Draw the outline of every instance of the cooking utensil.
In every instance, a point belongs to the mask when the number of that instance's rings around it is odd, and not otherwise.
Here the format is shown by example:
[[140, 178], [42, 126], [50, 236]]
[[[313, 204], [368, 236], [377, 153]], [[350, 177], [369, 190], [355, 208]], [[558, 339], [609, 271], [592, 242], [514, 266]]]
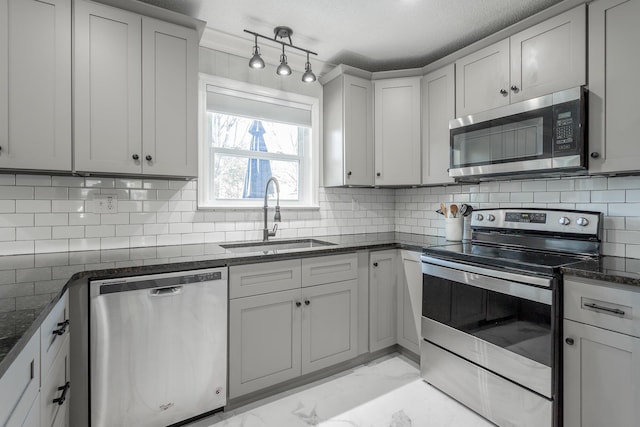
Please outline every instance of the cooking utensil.
[[444, 216], [444, 214], [441, 209], [439, 209], [435, 211], [437, 213]]
[[448, 217], [447, 213], [447, 209], [444, 203], [441, 202], [440, 206], [440, 210], [443, 212], [441, 213], [446, 217], [444, 218]]
[[460, 214], [465, 217], [471, 215], [473, 208], [471, 205], [463, 204], [462, 203], [460, 210]]
[[458, 206], [455, 204], [451, 204], [450, 207], [450, 212], [452, 217], [455, 218], [457, 217], [458, 210]]

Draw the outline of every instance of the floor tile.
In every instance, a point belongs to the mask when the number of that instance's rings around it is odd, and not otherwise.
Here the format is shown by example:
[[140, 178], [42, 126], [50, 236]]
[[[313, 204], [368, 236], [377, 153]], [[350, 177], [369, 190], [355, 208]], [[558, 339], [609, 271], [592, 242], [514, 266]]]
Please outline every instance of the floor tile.
[[306, 427], [310, 426], [331, 427], [486, 427], [494, 425], [426, 383], [420, 379], [418, 365], [402, 356], [394, 355], [385, 357], [334, 376], [254, 403], [225, 413], [221, 413], [189, 425], [189, 427]]

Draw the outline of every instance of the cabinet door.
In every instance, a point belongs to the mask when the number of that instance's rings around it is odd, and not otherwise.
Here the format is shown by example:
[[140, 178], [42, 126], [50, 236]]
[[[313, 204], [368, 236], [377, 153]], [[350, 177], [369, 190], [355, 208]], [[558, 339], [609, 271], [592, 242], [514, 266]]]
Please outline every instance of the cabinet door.
[[422, 266], [419, 252], [400, 251], [401, 268], [398, 277], [397, 310], [398, 310], [397, 325], [397, 340], [400, 345], [417, 354], [420, 354], [420, 338], [422, 299]]
[[397, 299], [396, 266], [396, 259], [397, 257], [395, 249], [386, 251], [372, 252], [370, 256], [370, 338], [369, 348], [371, 353], [372, 352], [394, 345], [397, 341], [396, 336], [397, 313], [396, 304]]
[[640, 14], [640, 0], [598, 0], [589, 5], [589, 108], [589, 148], [591, 155], [589, 162], [589, 171], [594, 173], [635, 171], [640, 170], [640, 144], [634, 143], [637, 139], [637, 125], [640, 121], [640, 111], [637, 107], [637, 101], [640, 97], [640, 87], [637, 83], [638, 69], [640, 69], [640, 55], [632, 54], [638, 50], [637, 42], [640, 38], [640, 26], [637, 19]]
[[229, 308], [229, 397], [234, 398], [281, 382], [299, 376], [301, 372], [300, 340], [301, 336], [301, 308], [295, 303], [301, 303], [300, 290], [292, 290], [230, 300]]
[[510, 88], [510, 99], [512, 103], [532, 98], [573, 87], [582, 85], [586, 83], [586, 6], [582, 5], [571, 10], [549, 19], [517, 34], [510, 38], [511, 83]]
[[80, 171], [114, 173], [140, 173], [143, 156], [141, 151], [141, 16], [132, 13], [95, 3], [79, 0], [75, 4], [74, 20], [75, 24], [74, 87], [74, 169]]
[[[36, 417], [35, 413], [30, 415], [34, 410], [32, 406], [39, 393], [40, 383], [40, 331], [36, 330], [33, 336], [0, 378], [0, 414], [0, 426], [21, 426], [25, 419], [29, 417]], [[39, 405], [37, 411], [38, 415], [40, 411]]]
[[454, 64], [450, 64], [423, 77], [422, 86], [422, 184], [436, 184], [451, 183], [455, 180], [448, 175], [448, 170], [450, 163], [450, 153], [449, 120], [455, 119], [455, 83]]
[[505, 39], [462, 58], [455, 63], [456, 73], [456, 115], [460, 117], [506, 105], [509, 103], [509, 74], [510, 70], [509, 53], [509, 39]]
[[349, 185], [373, 185], [374, 165], [373, 110], [373, 97], [372, 82], [355, 76], [344, 75], [344, 141], [345, 169], [344, 184]]
[[0, 168], [71, 171], [71, 0], [0, 0], [0, 25], [3, 29], [0, 36], [0, 88]]
[[[70, 396], [70, 388], [65, 393], [64, 389], [69, 381], [69, 338], [65, 335], [63, 345], [58, 352], [48, 372], [43, 371], [43, 375], [41, 393], [41, 407], [42, 427], [50, 427], [55, 424], [57, 424], [66, 417], [66, 408], [68, 404]], [[53, 401], [61, 398], [64, 393], [65, 400], [60, 403]]]
[[357, 279], [306, 288], [302, 291], [303, 300], [302, 323], [302, 374], [304, 374], [354, 358], [357, 354]]
[[[569, 427], [594, 427], [609, 426], [626, 427], [636, 426], [640, 417], [640, 391], [637, 386], [640, 382], [640, 339], [576, 322], [565, 320], [564, 325], [564, 426]], [[568, 339], [573, 339], [573, 344], [566, 343]]]
[[198, 38], [195, 30], [145, 17], [142, 20], [142, 53], [143, 149], [141, 153], [143, 174], [197, 177], [197, 80], [198, 58]]
[[420, 78], [414, 77], [374, 81], [375, 91], [375, 185], [405, 185], [418, 184], [420, 180], [420, 100]]

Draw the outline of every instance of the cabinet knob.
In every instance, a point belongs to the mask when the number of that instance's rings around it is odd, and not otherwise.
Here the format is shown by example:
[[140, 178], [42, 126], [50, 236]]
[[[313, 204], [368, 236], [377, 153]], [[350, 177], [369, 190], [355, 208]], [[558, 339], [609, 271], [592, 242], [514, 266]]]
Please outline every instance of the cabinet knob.
[[380, 177], [381, 175], [380, 171], [379, 173], [378, 171], [376, 174], [377, 177]]
[[299, 307], [303, 304], [299, 301], [296, 301], [295, 303], [296, 307]]
[[590, 155], [590, 157], [595, 159], [599, 157], [599, 153], [597, 152], [591, 152]]
[[378, 265], [377, 261], [376, 263], [375, 261], [373, 264], [374, 267], [377, 267]]
[[566, 338], [565, 340], [566, 344], [570, 345], [574, 345], [575, 342], [573, 338]]
[[510, 87], [511, 91], [513, 91], [515, 93], [519, 92], [519, 88], [515, 85], [513, 85]]
[[145, 159], [148, 161], [151, 161], [152, 160], [152, 156], [150, 155], [146, 155]]
[[139, 155], [137, 154], [133, 154], [132, 157], [132, 159], [137, 161], [138, 159], [139, 161]]
[[508, 91], [504, 89], [501, 89], [499, 93], [503, 95], [503, 96], [507, 96], [508, 95]]
[[306, 306], [310, 305], [310, 302], [307, 298], [304, 302]]
[[349, 178], [352, 174], [352, 172], [350, 171], [348, 171], [347, 176], [349, 176]]

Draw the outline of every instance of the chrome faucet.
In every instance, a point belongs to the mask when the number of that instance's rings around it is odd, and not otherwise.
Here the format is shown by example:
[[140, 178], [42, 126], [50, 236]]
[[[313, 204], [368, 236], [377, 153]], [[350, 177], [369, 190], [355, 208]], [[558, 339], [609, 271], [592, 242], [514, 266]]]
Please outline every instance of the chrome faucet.
[[[269, 237], [273, 237], [276, 235], [277, 227], [278, 227], [277, 223], [281, 222], [281, 218], [279, 202], [279, 196], [280, 192], [278, 180], [274, 177], [270, 177], [267, 181], [265, 189], [264, 198], [264, 208], [263, 206], [264, 216], [263, 241], [268, 241]], [[277, 200], [275, 208], [274, 222], [274, 226], [273, 231], [270, 231], [267, 226], [268, 218], [267, 220], [268, 206], [268, 192], [269, 186], [272, 181], [276, 185]]]

